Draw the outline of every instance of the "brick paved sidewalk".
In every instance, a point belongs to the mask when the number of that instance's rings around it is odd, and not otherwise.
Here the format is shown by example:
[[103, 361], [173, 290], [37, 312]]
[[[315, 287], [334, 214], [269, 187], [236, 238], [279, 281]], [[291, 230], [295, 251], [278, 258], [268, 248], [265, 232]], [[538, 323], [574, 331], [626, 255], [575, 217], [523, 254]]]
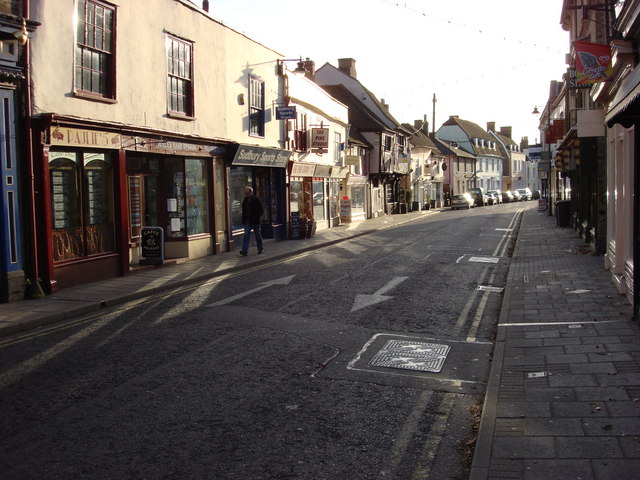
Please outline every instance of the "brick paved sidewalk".
[[640, 330], [631, 319], [632, 309], [626, 298], [617, 294], [609, 274], [603, 267], [603, 257], [591, 255], [573, 230], [556, 226], [555, 218], [529, 208], [524, 212], [519, 235], [508, 277], [492, 366], [470, 479], [635, 479], [640, 478]]

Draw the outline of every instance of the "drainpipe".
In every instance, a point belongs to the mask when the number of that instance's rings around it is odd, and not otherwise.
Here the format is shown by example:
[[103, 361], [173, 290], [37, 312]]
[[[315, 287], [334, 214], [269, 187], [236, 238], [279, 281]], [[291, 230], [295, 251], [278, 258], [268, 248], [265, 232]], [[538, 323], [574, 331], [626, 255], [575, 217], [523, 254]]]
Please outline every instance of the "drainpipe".
[[[24, 58], [25, 96], [25, 123], [26, 137], [27, 170], [29, 190], [28, 194], [30, 202], [29, 215], [28, 213], [31, 231], [30, 240], [30, 246], [32, 257], [31, 273], [32, 289], [30, 293], [36, 296], [42, 296], [43, 294], [39, 279], [39, 265], [37, 243], [37, 239], [35, 183], [35, 177], [32, 122], [31, 118], [32, 112], [30, 66], [30, 40], [28, 40], [23, 52]], [[24, 0], [23, 7], [23, 17], [28, 20], [30, 11], [29, 0]]]

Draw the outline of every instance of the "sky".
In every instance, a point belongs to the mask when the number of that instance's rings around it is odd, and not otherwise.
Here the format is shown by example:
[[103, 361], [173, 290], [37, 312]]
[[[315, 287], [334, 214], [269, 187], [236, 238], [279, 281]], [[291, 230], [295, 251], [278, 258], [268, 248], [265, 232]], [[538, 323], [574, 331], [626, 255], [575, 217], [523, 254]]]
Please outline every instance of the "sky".
[[[495, 122], [497, 131], [503, 126], [512, 126], [512, 138], [519, 143], [521, 138], [527, 136], [531, 145], [539, 138], [539, 117], [531, 113], [536, 105], [541, 112], [547, 100], [551, 80], [561, 80], [566, 68], [565, 55], [570, 49], [569, 37], [560, 24], [562, 0], [538, 0], [534, 3], [518, 0], [329, 0], [211, 0], [209, 12], [216, 19], [290, 59], [309, 58], [314, 61], [317, 69], [328, 62], [337, 67], [339, 58], [354, 58], [358, 80], [375, 95], [389, 105], [390, 113], [401, 123], [412, 123], [426, 116], [433, 131], [433, 95], [436, 95], [435, 119], [436, 131], [452, 114], [486, 128], [488, 122]], [[294, 70], [297, 62], [290, 62], [289, 67]]]

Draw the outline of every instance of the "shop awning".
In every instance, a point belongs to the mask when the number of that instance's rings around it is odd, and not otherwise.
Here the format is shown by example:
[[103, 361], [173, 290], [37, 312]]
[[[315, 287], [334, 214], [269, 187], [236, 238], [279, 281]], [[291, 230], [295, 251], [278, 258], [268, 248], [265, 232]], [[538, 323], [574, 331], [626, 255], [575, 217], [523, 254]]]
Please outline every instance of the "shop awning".
[[333, 166], [331, 172], [331, 177], [334, 178], [338, 178], [342, 179], [346, 178], [349, 172], [350, 171], [348, 166], [343, 167], [339, 166]]
[[358, 176], [350, 175], [347, 181], [347, 185], [363, 185], [367, 183], [367, 177], [365, 176]]
[[[612, 102], [608, 112], [605, 118], [606, 125], [610, 128], [616, 123], [620, 123], [625, 127], [631, 126], [637, 119], [637, 101], [640, 96], [640, 66], [638, 66], [623, 80]], [[633, 113], [629, 107], [635, 105]]]

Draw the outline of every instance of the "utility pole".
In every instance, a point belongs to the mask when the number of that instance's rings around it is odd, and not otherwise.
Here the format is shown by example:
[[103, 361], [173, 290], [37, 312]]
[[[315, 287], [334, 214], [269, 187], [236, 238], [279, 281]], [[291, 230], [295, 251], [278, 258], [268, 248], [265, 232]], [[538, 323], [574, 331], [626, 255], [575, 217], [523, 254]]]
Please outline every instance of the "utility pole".
[[437, 97], [436, 99], [436, 95], [434, 92], [432, 103], [433, 101], [432, 120], [432, 133], [435, 134], [435, 116]]

